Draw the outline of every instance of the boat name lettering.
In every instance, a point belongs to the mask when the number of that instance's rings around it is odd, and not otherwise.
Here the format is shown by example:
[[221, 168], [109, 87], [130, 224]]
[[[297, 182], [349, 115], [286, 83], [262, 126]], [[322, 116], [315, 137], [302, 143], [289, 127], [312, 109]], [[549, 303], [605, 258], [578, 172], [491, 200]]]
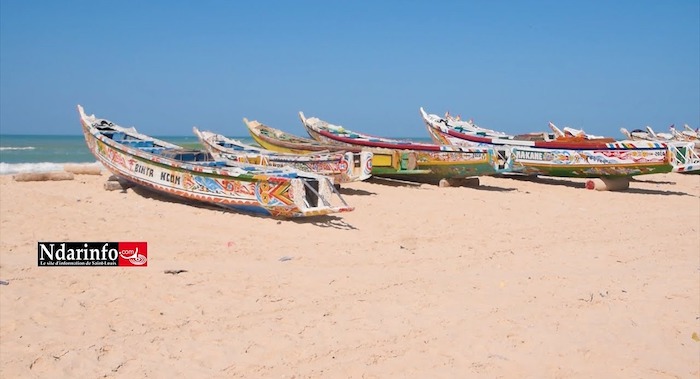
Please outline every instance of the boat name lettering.
[[516, 150], [516, 159], [536, 160], [541, 161], [545, 160], [544, 158], [544, 154], [543, 152], [539, 152], [527, 151]]
[[134, 167], [134, 172], [151, 177], [153, 177], [154, 171], [152, 168], [136, 163]]
[[166, 172], [161, 172], [160, 179], [163, 181], [169, 182], [176, 185], [180, 185], [181, 183], [181, 178], [180, 176], [176, 176]]

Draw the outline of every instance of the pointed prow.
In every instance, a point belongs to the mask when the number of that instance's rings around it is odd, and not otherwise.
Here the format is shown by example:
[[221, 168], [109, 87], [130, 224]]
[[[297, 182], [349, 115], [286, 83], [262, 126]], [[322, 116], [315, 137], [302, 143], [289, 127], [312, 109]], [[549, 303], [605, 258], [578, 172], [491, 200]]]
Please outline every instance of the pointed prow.
[[564, 132], [557, 127], [556, 125], [551, 122], [549, 122], [549, 126], [550, 128], [554, 133], [556, 137], [561, 137], [565, 136]]

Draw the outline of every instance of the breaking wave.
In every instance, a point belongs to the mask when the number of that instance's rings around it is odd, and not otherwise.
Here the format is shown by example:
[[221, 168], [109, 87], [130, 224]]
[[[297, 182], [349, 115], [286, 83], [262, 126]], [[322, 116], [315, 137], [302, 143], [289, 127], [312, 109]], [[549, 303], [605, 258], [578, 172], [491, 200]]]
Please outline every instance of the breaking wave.
[[4, 151], [23, 150], [35, 150], [36, 148], [32, 146], [20, 147], [6, 146], [8, 147], [2, 146], [4, 147], [0, 147], [0, 151]]

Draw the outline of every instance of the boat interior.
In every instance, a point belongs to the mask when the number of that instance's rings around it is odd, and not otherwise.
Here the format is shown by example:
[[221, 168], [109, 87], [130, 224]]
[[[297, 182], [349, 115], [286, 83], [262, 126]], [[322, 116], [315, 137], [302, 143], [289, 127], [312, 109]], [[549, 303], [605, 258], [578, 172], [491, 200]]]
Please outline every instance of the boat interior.
[[226, 162], [215, 160], [209, 152], [202, 150], [198, 150], [179, 148], [173, 148], [161, 146], [154, 141], [150, 140], [144, 140], [136, 138], [126, 133], [119, 131], [103, 131], [102, 134], [120, 144], [141, 150], [149, 153], [158, 155], [166, 158], [189, 163], [194, 163], [205, 166], [220, 167], [226, 166]]

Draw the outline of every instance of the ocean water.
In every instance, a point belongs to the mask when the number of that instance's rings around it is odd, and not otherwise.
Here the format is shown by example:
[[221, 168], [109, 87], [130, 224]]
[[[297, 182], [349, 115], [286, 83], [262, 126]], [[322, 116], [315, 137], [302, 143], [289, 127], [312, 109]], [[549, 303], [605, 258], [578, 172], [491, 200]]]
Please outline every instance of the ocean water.
[[[39, 172], [62, 171], [65, 163], [97, 163], [96, 159], [88, 149], [83, 135], [66, 136], [46, 135], [0, 135], [0, 175], [13, 174], [27, 172]], [[156, 136], [155, 138], [161, 139], [183, 147], [197, 149], [203, 148], [195, 136]], [[251, 137], [230, 136], [249, 145], [257, 145]], [[401, 138], [426, 143], [432, 142], [428, 138]]]
[[[66, 136], [46, 135], [0, 135], [0, 175], [28, 172], [37, 172], [58, 171], [63, 170], [64, 163], [92, 163], [97, 161], [88, 148], [83, 135]], [[185, 147], [198, 149], [202, 147], [196, 136], [162, 136], [157, 138]], [[251, 137], [231, 137], [249, 144], [255, 144]]]

